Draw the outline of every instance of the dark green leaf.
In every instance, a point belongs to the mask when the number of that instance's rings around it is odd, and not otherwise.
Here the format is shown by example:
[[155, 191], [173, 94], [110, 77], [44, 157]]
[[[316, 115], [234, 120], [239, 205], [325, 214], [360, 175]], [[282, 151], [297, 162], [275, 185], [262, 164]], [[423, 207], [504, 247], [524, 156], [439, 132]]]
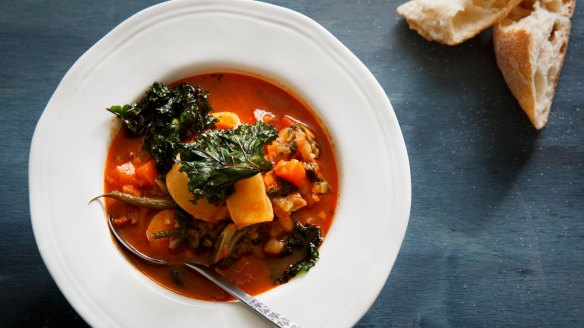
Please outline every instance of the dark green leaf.
[[147, 91], [143, 99], [138, 103], [121, 106], [113, 106], [107, 109], [122, 120], [128, 132], [135, 136], [144, 135], [143, 147], [153, 158], [160, 173], [166, 173], [172, 165], [175, 157], [181, 147], [180, 142], [185, 138], [200, 132], [212, 126], [215, 120], [209, 113], [212, 109], [208, 99], [208, 93], [187, 84], [183, 83], [171, 89], [163, 83], [155, 82]]
[[257, 122], [253, 125], [243, 124], [234, 129], [228, 130], [206, 130], [196, 138], [194, 143], [184, 146], [180, 153], [182, 167], [181, 171], [186, 172], [189, 180], [189, 190], [195, 195], [195, 201], [201, 198], [215, 204], [225, 199], [234, 192], [234, 183], [240, 180], [251, 177], [260, 172], [265, 172], [272, 169], [273, 163], [264, 158], [264, 145], [274, 140], [277, 136], [276, 128], [264, 122]]
[[315, 265], [319, 258], [318, 248], [322, 242], [321, 232], [319, 227], [312, 225], [308, 225], [304, 226], [297, 222], [294, 229], [288, 238], [285, 248], [284, 247], [283, 255], [289, 255], [297, 251], [305, 252], [303, 258], [295, 264], [291, 264], [281, 277], [280, 277], [275, 281], [281, 284], [287, 282], [301, 272], [306, 272]]

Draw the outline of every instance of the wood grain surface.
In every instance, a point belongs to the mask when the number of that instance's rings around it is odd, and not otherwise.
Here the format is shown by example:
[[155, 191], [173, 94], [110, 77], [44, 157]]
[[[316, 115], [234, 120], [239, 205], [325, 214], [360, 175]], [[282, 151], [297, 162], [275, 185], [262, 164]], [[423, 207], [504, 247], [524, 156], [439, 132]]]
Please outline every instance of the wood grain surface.
[[[574, 14], [572, 34], [553, 105], [548, 126], [540, 132], [534, 130], [506, 86], [495, 62], [490, 29], [455, 48], [426, 41], [413, 32], [394, 11], [404, 1], [360, 0], [275, 0], [270, 2], [305, 14], [325, 27], [351, 50], [371, 71], [389, 96], [401, 126], [408, 150], [411, 167], [413, 194], [409, 227], [396, 263], [382, 292], [356, 327], [584, 327], [584, 63], [582, 49], [584, 45], [583, 5], [578, 5]], [[0, 176], [0, 228], [0, 327], [65, 327], [86, 325], [57, 288], [41, 259], [32, 232], [28, 199], [28, 155], [35, 125], [58, 83], [77, 58], [114, 27], [133, 14], [157, 2], [128, 0], [78, 1], [23, 1], [0, 2]]]

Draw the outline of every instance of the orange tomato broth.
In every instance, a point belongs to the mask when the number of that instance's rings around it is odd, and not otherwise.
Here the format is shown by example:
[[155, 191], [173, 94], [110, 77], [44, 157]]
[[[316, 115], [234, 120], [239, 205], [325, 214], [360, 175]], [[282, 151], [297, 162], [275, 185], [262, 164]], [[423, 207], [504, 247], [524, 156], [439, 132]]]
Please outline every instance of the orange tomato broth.
[[[258, 109], [274, 114], [279, 121], [292, 118], [306, 124], [315, 134], [321, 151], [317, 160], [320, 166], [322, 174], [334, 191], [319, 196], [321, 201], [294, 213], [299, 222], [319, 226], [324, 237], [328, 232], [332, 222], [337, 203], [338, 175], [332, 144], [326, 131], [316, 116], [305, 104], [283, 89], [257, 77], [234, 73], [212, 73], [192, 76], [171, 84], [171, 88], [182, 81], [209, 91], [209, 100], [214, 112], [234, 112], [239, 115], [241, 122], [253, 124], [256, 120], [253, 112]], [[151, 197], [159, 197], [164, 195], [158, 186], [149, 184], [148, 178], [132, 180], [119, 171], [119, 166], [129, 163], [133, 164], [135, 172], [142, 169], [145, 164], [151, 163], [150, 155], [142, 149], [142, 137], [130, 138], [122, 127], [115, 136], [109, 148], [104, 175], [105, 192], [116, 190], [132, 192]], [[137, 249], [154, 257], [166, 259], [170, 261], [208, 261], [199, 257], [187, 248], [171, 253], [167, 247], [168, 243], [149, 243], [146, 232], [152, 218], [159, 210], [144, 209], [111, 199], [106, 199], [106, 210], [113, 218], [126, 218], [131, 223], [118, 227], [118, 231]], [[149, 265], [131, 256], [127, 256], [128, 260], [144, 274], [157, 283], [179, 294], [201, 300], [218, 301], [233, 300], [230, 296], [200, 275], [180, 267], [173, 268], [182, 273], [183, 284], [179, 285], [172, 280], [170, 268]], [[252, 295], [256, 295], [277, 286], [272, 272], [283, 272], [282, 261], [253, 254], [242, 258], [226, 269], [217, 269], [225, 278]]]

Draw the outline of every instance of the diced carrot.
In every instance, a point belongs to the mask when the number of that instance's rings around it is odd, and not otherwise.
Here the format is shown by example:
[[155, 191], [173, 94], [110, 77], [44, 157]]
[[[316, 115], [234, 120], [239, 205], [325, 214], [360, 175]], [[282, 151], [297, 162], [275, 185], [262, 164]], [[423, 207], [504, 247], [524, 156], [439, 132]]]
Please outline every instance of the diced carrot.
[[122, 190], [123, 193], [129, 194], [140, 197], [144, 195], [143, 194], [142, 191], [138, 188], [132, 185], [126, 184], [127, 185], [123, 185]]
[[289, 159], [290, 155], [290, 149], [286, 146], [275, 142], [271, 144], [266, 146], [266, 158], [271, 161], [273, 162], [277, 162], [280, 160], [285, 160]]
[[136, 180], [135, 168], [133, 164], [130, 162], [128, 162], [123, 164], [116, 167], [115, 171], [117, 175], [117, 182], [122, 186], [127, 184], [131, 185], [135, 185], [137, 181]]
[[278, 131], [279, 130], [286, 128], [295, 124], [296, 124], [300, 122], [286, 115], [281, 119], [280, 125], [279, 123], [278, 127]]
[[154, 160], [151, 160], [140, 166], [135, 169], [135, 173], [140, 185], [146, 187], [152, 187], [156, 186], [156, 178], [158, 174]]
[[293, 184], [298, 187], [304, 185], [307, 181], [306, 172], [301, 162], [295, 159], [288, 161], [279, 161], [276, 165], [274, 169], [276, 175], [281, 178]]
[[273, 143], [266, 146], [266, 156], [268, 160], [273, 161], [276, 159], [276, 147]]
[[232, 112], [218, 112], [210, 114], [219, 120], [219, 121], [215, 122], [215, 127], [218, 129], [230, 129], [236, 127], [241, 123], [240, 119], [238, 115]]
[[168, 249], [170, 242], [170, 238], [166, 238], [154, 239], [153, 234], [154, 232], [167, 230], [175, 227], [174, 210], [162, 210], [153, 216], [150, 222], [146, 231], [147, 238], [152, 248], [160, 250]]

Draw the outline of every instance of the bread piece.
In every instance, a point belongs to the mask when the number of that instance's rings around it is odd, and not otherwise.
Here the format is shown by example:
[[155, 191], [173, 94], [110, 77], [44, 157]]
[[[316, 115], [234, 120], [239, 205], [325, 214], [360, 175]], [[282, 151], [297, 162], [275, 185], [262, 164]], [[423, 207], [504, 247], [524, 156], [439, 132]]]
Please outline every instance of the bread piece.
[[554, 94], [567, 46], [571, 27], [570, 19], [574, 11], [575, 0], [525, 0], [494, 28], [493, 37], [496, 57], [498, 65], [508, 86], [522, 108], [528, 116], [535, 128], [540, 129], [546, 125]]
[[475, 36], [485, 29], [493, 25], [506, 16], [521, 0], [412, 0], [398, 7], [396, 12], [400, 15], [405, 17], [410, 27], [415, 30], [426, 39], [449, 45], [455, 45]]

